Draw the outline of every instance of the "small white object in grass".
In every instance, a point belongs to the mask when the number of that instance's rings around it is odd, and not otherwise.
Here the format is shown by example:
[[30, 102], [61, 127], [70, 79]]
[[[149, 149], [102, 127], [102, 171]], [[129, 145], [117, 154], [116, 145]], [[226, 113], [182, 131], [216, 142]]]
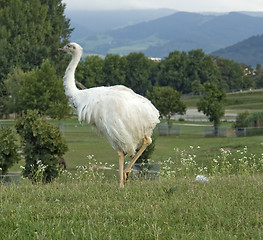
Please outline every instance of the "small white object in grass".
[[196, 182], [203, 182], [204, 183], [209, 181], [207, 177], [203, 175], [197, 175], [195, 179]]

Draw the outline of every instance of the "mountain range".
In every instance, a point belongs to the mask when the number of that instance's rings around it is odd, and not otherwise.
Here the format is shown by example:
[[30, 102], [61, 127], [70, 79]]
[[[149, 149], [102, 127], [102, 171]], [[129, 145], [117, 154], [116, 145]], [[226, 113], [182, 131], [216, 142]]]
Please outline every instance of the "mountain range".
[[118, 29], [144, 22], [170, 15], [176, 12], [175, 10], [167, 9], [150, 9], [148, 10], [123, 10], [101, 11], [97, 11], [75, 10], [66, 10], [66, 15], [70, 20], [71, 26], [74, 30], [71, 36], [71, 40], [77, 40], [83, 37], [93, 36], [94, 35], [112, 30]]
[[[83, 12], [83, 15], [71, 12], [67, 15], [71, 20], [72, 25], [75, 29], [70, 40], [78, 42], [83, 46], [85, 52], [91, 54], [98, 54], [105, 55], [109, 53], [113, 53], [123, 55], [132, 52], [141, 52], [150, 57], [158, 57], [162, 58], [168, 56], [169, 52], [176, 50], [183, 51], [189, 51], [193, 49], [201, 49], [208, 54], [214, 54], [236, 60], [237, 55], [241, 55], [246, 62], [248, 59], [248, 54], [253, 54], [253, 50], [245, 51], [245, 49], [260, 45], [263, 46], [262, 42], [263, 26], [263, 13], [234, 12], [226, 13], [201, 13], [179, 12], [168, 9], [162, 9], [158, 10], [153, 10], [102, 12], [96, 14], [96, 12]], [[242, 51], [237, 49], [241, 47]], [[233, 48], [229, 47], [234, 44]], [[238, 54], [235, 55], [236, 50]]]
[[262, 67], [263, 65], [263, 34], [261, 35], [253, 36], [249, 38], [237, 43], [233, 45], [216, 51], [211, 54], [214, 55], [219, 56], [221, 57], [230, 59], [240, 63], [244, 63], [253, 67], [256, 67], [257, 64], [261, 64]]

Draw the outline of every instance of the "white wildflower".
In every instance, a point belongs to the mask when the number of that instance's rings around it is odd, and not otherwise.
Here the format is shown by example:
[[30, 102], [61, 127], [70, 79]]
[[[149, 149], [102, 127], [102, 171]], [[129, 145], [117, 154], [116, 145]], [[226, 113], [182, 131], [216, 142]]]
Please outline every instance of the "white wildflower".
[[209, 181], [207, 177], [203, 175], [197, 175], [195, 179], [196, 182], [203, 182], [204, 183]]

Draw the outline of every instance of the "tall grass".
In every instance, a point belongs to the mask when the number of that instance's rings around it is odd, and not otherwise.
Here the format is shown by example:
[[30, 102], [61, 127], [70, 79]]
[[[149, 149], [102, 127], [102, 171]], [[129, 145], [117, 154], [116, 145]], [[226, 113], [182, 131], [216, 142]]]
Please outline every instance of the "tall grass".
[[[98, 137], [87, 127], [86, 132], [76, 131], [79, 125], [64, 133], [71, 149], [65, 157], [69, 167], [68, 171], [64, 171], [52, 184], [32, 184], [28, 179], [22, 179], [20, 185], [0, 185], [0, 239], [121, 239], [263, 239], [263, 214], [261, 210], [263, 197], [262, 193], [263, 189], [262, 173], [261, 136], [245, 138], [202, 138], [194, 136], [166, 137], [158, 137], [156, 144], [156, 151], [152, 157], [154, 161], [161, 162], [161, 171], [159, 180], [150, 181], [142, 180], [129, 180], [124, 189], [118, 189], [117, 155], [104, 140]], [[206, 175], [209, 179], [208, 183], [196, 182], [195, 177], [199, 174]], [[104, 170], [88, 167], [97, 158], [96, 166], [108, 166], [113, 170]]]
[[[55, 181], [49, 184], [32, 184], [28, 179], [22, 179], [19, 185], [0, 185], [0, 239], [102, 239], [223, 239], [263, 239], [263, 217], [262, 206], [263, 196], [262, 150], [262, 136], [235, 138], [204, 138], [193, 135], [165, 137], [159, 137], [156, 141], [156, 149], [152, 157], [153, 161], [162, 163], [160, 176], [159, 180], [150, 181], [142, 180], [129, 180], [123, 189], [118, 188], [117, 155], [104, 139], [100, 138], [86, 125], [82, 126], [75, 121], [77, 126], [71, 125], [70, 129], [65, 129], [64, 133], [70, 149], [65, 157], [68, 167], [68, 171], [64, 171]], [[104, 170], [88, 167], [95, 157], [97, 166], [108, 166], [113, 170]], [[195, 177], [199, 174], [206, 175], [209, 179], [208, 183], [196, 182]], [[18, 164], [23, 166], [23, 161]]]
[[213, 176], [223, 175], [227, 176], [234, 175], [254, 175], [258, 173], [263, 173], [263, 154], [257, 155], [253, 153], [249, 153], [246, 146], [240, 150], [236, 150], [232, 151], [228, 149], [221, 148], [219, 154], [210, 159], [204, 162], [198, 162], [197, 159], [198, 159], [197, 152], [203, 152], [200, 146], [197, 147], [197, 151], [195, 151], [194, 147], [190, 145], [190, 151], [175, 149], [175, 157], [172, 159], [171, 157], [161, 163], [163, 171], [162, 170], [161, 175], [168, 178], [173, 177], [179, 176], [184, 177], [194, 175], [200, 175], [198, 174]]
[[153, 181], [131, 181], [127, 183], [124, 189], [119, 189], [115, 181], [109, 180], [99, 173], [95, 174], [87, 169], [82, 169], [72, 174], [64, 173], [53, 183], [45, 185], [41, 184], [35, 185], [25, 179], [22, 180], [20, 185], [7, 185], [1, 186], [0, 219], [0, 239], [107, 239], [217, 239], [261, 239], [263, 235], [262, 193], [263, 187], [262, 175], [244, 176], [217, 176], [205, 184], [194, 181], [194, 176], [166, 178]]

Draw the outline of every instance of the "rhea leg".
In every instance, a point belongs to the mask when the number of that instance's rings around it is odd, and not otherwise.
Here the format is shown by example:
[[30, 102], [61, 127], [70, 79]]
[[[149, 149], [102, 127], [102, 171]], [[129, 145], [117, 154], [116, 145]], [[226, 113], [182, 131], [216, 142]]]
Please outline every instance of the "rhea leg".
[[128, 173], [129, 173], [132, 167], [137, 160], [145, 150], [152, 142], [152, 139], [150, 137], [146, 136], [145, 136], [143, 140], [143, 143], [141, 147], [135, 155], [129, 164], [125, 169], [123, 172], [124, 181], [126, 181]]
[[124, 153], [120, 151], [118, 151], [119, 161], [119, 187], [122, 188], [124, 187], [124, 180], [123, 178], [124, 174], [123, 176], [124, 161]]

